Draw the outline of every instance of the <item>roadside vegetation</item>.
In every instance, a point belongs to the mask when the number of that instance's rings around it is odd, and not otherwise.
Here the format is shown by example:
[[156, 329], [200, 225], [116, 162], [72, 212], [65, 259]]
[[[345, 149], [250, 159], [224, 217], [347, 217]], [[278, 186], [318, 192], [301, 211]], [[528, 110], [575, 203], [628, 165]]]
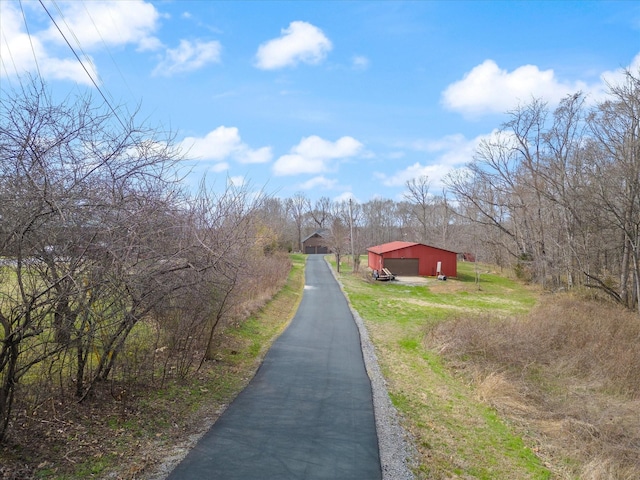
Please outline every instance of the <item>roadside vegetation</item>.
[[[131, 436], [143, 438], [161, 422], [168, 431], [175, 427], [171, 410], [163, 412], [164, 401], [141, 403], [151, 391], [165, 392], [196, 380], [201, 381], [208, 365], [223, 357], [232, 344], [219, 341], [219, 332], [242, 322], [282, 288], [292, 265], [273, 228], [265, 222], [266, 194], [228, 183], [219, 189], [202, 179], [198, 191], [189, 191], [183, 183], [184, 156], [170, 132], [150, 128], [79, 92], [58, 102], [36, 78], [4, 93], [0, 107], [0, 444], [3, 460], [0, 464], [0, 477], [28, 478], [32, 470], [97, 475], [117, 452], [130, 453], [132, 445], [125, 439]], [[189, 408], [197, 394], [190, 390], [181, 408]], [[202, 394], [227, 391], [203, 386]], [[233, 376], [221, 380], [233, 391]], [[104, 425], [118, 429], [105, 434]], [[34, 464], [42, 449], [43, 461]], [[129, 448], [120, 450], [120, 441]], [[145, 419], [141, 427], [136, 418]]]
[[[267, 302], [268, 298], [247, 318], [230, 323], [216, 332], [213, 342], [216, 353], [214, 358], [205, 362], [197, 374], [182, 378], [167, 379], [162, 386], [148, 384], [126, 385], [116, 381], [107, 383], [97, 391], [92, 402], [78, 402], [72, 398], [53, 395], [36, 404], [20, 396], [18, 402], [18, 413], [7, 440], [0, 448], [0, 479], [18, 479], [32, 478], [71, 480], [89, 478], [152, 478], [167, 473], [194, 443], [196, 438], [207, 430], [228, 404], [251, 379], [270, 345], [292, 318], [300, 300], [304, 283], [304, 255], [292, 255], [290, 273], [284, 286]], [[137, 340], [140, 345], [151, 340], [141, 332]]]
[[576, 294], [548, 294], [483, 264], [459, 263], [459, 278], [413, 285], [402, 282], [373, 282], [366, 273], [352, 275], [350, 265], [343, 264], [340, 278], [352, 304], [365, 321], [388, 384], [389, 393], [417, 450], [416, 477], [427, 479], [462, 478], [504, 479], [636, 479], [640, 471], [640, 421], [637, 416], [640, 360], [637, 347], [640, 336], [640, 320], [625, 308]]

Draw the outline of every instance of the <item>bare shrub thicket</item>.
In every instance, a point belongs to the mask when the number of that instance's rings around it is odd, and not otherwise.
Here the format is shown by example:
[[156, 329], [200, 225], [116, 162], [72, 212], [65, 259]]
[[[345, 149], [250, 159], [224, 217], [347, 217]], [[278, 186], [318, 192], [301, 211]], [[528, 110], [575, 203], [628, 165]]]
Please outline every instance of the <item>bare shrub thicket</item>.
[[79, 402], [92, 397], [95, 389], [107, 384], [119, 398], [138, 384], [191, 374], [205, 359], [213, 357], [211, 338], [227, 319], [237, 316], [241, 305], [254, 300], [252, 289], [268, 292], [267, 284], [277, 288], [285, 276], [288, 263], [275, 256], [266, 259], [264, 245], [258, 245], [256, 233], [264, 223], [258, 213], [264, 198], [229, 185], [222, 194], [203, 186], [196, 195], [186, 194], [179, 180], [182, 153], [175, 148], [170, 134], [136, 125], [134, 116], [124, 118], [105, 106], [97, 106], [89, 96], [56, 103], [42, 84], [34, 80], [17, 91], [4, 93], [0, 109], [0, 349], [0, 440], [10, 425], [12, 407], [17, 400], [24, 412], [54, 396], [74, 395]]
[[554, 465], [559, 465], [565, 456], [578, 460], [578, 467], [565, 473], [591, 479], [634, 478], [640, 470], [640, 418], [637, 414], [640, 401], [640, 320], [637, 315], [619, 306], [571, 297], [549, 297], [525, 319], [462, 318], [441, 324], [428, 334], [426, 341], [430, 348], [436, 348], [447, 358], [474, 379], [480, 398], [539, 433], [541, 452], [555, 458]]

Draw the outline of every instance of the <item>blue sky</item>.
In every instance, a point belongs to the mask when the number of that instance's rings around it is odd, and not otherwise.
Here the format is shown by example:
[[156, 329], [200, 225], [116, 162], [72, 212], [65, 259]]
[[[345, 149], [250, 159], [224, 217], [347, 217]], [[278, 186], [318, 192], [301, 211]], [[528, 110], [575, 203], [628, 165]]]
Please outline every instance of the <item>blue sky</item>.
[[50, 19], [47, 9], [112, 104], [131, 111], [140, 106], [139, 118], [152, 126], [172, 129], [194, 167], [188, 181], [195, 185], [203, 175], [220, 188], [230, 181], [286, 198], [303, 191], [309, 198], [354, 199], [363, 203], [375, 197], [402, 199], [406, 181], [421, 175], [429, 176], [434, 194], [442, 190], [442, 177], [471, 160], [476, 145], [506, 119], [504, 112], [537, 96], [553, 106], [564, 96], [582, 90], [593, 102], [604, 97], [605, 81], [614, 82], [622, 68], [640, 69], [640, 2], [628, 1], [214, 1], [145, 1], [141, 0], [67, 1], [0, 0], [0, 93], [19, 84], [18, 74], [39, 72], [56, 93], [95, 90], [90, 79]]

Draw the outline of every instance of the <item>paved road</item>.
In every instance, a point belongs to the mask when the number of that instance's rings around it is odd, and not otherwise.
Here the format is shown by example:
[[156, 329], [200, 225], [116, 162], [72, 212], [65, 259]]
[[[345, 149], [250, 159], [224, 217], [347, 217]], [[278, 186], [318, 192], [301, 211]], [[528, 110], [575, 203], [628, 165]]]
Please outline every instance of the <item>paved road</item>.
[[224, 479], [299, 479], [376, 480], [382, 478], [370, 383], [365, 370], [358, 331], [345, 299], [322, 256], [310, 255], [307, 262], [305, 291], [299, 308], [291, 324], [273, 345], [253, 380], [228, 408], [211, 429], [169, 476], [169, 480]]

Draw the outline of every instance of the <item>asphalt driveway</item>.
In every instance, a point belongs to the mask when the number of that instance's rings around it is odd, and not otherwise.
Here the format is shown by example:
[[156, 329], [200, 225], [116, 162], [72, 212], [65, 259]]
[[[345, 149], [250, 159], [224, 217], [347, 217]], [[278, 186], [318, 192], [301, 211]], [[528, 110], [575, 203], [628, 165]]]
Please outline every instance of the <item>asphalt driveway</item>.
[[289, 326], [271, 348], [254, 378], [186, 457], [169, 476], [169, 480], [225, 479], [335, 479], [374, 480], [382, 478], [370, 382], [365, 370], [358, 330], [345, 298], [322, 256], [312, 255], [307, 259], [304, 295], [296, 315]]

